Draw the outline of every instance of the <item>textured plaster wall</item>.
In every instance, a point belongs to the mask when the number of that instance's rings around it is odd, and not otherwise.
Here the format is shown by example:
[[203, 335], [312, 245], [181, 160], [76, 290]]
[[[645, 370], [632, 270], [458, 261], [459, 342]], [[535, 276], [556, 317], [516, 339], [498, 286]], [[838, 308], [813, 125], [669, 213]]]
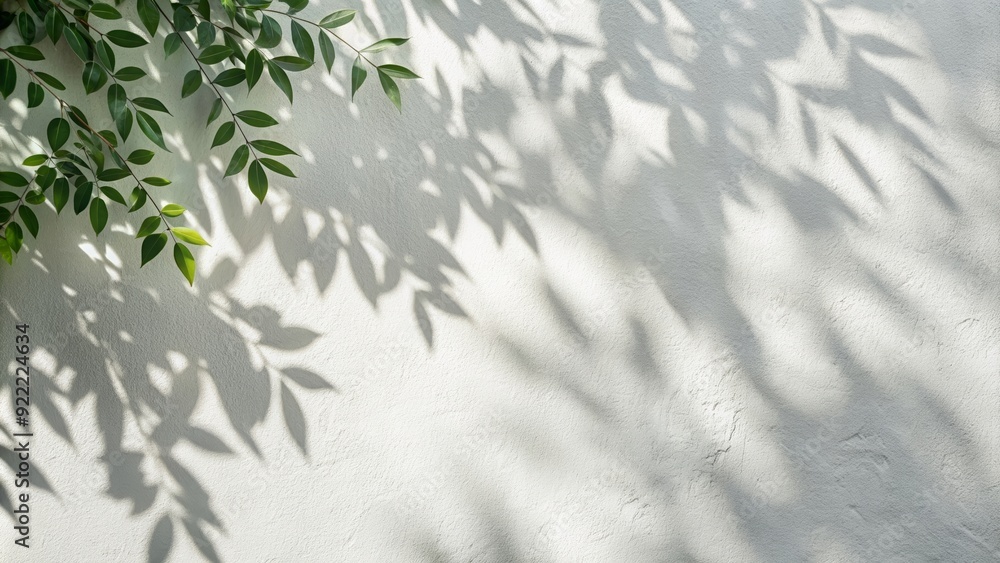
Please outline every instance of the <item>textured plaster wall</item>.
[[[2, 561], [74, 562], [583, 561], [997, 561], [1000, 551], [1000, 9], [990, 0], [784, 1], [535, 0], [350, 2], [364, 11], [363, 26], [345, 32], [361, 44], [373, 33], [414, 37], [396, 56], [425, 78], [405, 85], [400, 117], [371, 83], [353, 106], [344, 90], [348, 58], [338, 60], [333, 80], [316, 72], [300, 76], [294, 111], [273, 87], [235, 100], [250, 107], [276, 106], [284, 126], [277, 135], [303, 155], [297, 182], [275, 179], [267, 205], [256, 205], [241, 179], [221, 179], [226, 150], [203, 160], [211, 136], [198, 134], [208, 103], [165, 125], [176, 159], [157, 161], [176, 181], [165, 197], [185, 204], [214, 245], [199, 252], [200, 276], [190, 290], [167, 259], [139, 270], [134, 218], [113, 214], [111, 232], [93, 238], [84, 219], [43, 212], [43, 238], [0, 276], [4, 314], [0, 350], [13, 347], [13, 318], [30, 324], [35, 344], [32, 549], [0, 543]], [[161, 76], [190, 68], [179, 54], [165, 64], [158, 40], [143, 62]], [[11, 432], [10, 388], [0, 391], [0, 422]], [[346, 4], [323, 4], [305, 13], [315, 18]], [[2, 434], [0, 449], [10, 461], [10, 434]], [[12, 538], [6, 509], [2, 538]]]

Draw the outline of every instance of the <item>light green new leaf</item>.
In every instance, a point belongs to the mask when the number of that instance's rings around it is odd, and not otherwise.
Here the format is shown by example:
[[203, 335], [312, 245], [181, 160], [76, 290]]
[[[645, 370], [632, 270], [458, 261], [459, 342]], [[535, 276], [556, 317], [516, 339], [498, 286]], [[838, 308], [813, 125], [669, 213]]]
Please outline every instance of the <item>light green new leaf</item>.
[[167, 204], [160, 210], [164, 215], [170, 217], [175, 217], [179, 216], [185, 212], [185, 208], [183, 206], [176, 204]]
[[171, 184], [171, 181], [164, 178], [158, 177], [147, 177], [142, 179], [142, 183], [143, 182], [149, 185], [160, 187], [165, 186]]
[[198, 232], [190, 228], [184, 227], [173, 227], [171, 230], [177, 238], [189, 243], [197, 245], [208, 245], [208, 242], [204, 240]]
[[13, 258], [13, 254], [9, 245], [5, 238], [0, 238], [0, 255], [7, 263], [12, 265]]
[[45, 154], [36, 154], [28, 157], [24, 160], [22, 164], [26, 166], [32, 167], [41, 165], [49, 159]]

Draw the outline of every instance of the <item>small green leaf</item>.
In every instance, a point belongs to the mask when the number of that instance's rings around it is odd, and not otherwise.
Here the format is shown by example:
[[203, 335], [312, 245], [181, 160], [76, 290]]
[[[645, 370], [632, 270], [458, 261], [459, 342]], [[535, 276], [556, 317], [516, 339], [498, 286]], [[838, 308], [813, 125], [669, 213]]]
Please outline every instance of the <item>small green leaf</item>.
[[153, 142], [168, 152], [171, 152], [167, 148], [164, 142], [161, 130], [157, 122], [148, 114], [139, 110], [136, 114], [136, 118], [140, 128], [147, 137]]
[[336, 58], [336, 53], [333, 45], [327, 34], [321, 31], [318, 34], [318, 41], [320, 46], [320, 50], [324, 60], [328, 72], [332, 72], [332, 67]]
[[93, 183], [89, 182], [85, 182], [77, 186], [74, 196], [74, 212], [78, 215], [84, 211], [90, 203], [93, 189]]
[[197, 91], [203, 83], [201, 71], [197, 69], [187, 72], [182, 83], [181, 97], [185, 98], [191, 95]]
[[188, 281], [191, 286], [193, 284], [196, 266], [194, 257], [188, 248], [180, 242], [175, 243], [173, 252], [176, 265]]
[[27, 105], [28, 109], [38, 107], [44, 100], [45, 92], [43, 88], [34, 82], [30, 82], [27, 87]]
[[183, 206], [176, 204], [167, 204], [160, 210], [164, 215], [170, 217], [175, 217], [179, 216], [185, 212], [185, 208]]
[[354, 96], [365, 80], [367, 76], [367, 71], [364, 66], [364, 63], [359, 55], [355, 60], [352, 67], [352, 101]]
[[107, 32], [106, 38], [116, 45], [126, 48], [134, 48], [143, 46], [148, 43], [144, 38], [130, 31], [119, 29], [118, 29]]
[[232, 68], [224, 71], [219, 74], [214, 81], [215, 84], [224, 87], [231, 87], [241, 83], [245, 80], [246, 76], [245, 70], [240, 68]]
[[182, 40], [179, 34], [175, 32], [170, 32], [165, 38], [163, 44], [164, 48], [165, 58], [169, 58], [170, 55], [177, 51], [177, 49], [182, 45]]
[[21, 198], [19, 195], [13, 192], [7, 191], [0, 191], [0, 204], [3, 204], [12, 202], [17, 201]]
[[107, 20], [114, 20], [121, 19], [122, 17], [121, 13], [111, 5], [103, 3], [95, 3], [90, 9], [90, 13], [99, 18]]
[[16, 187], [20, 187], [27, 186], [29, 182], [27, 178], [16, 172], [8, 171], [0, 171], [0, 182]]
[[399, 65], [391, 64], [386, 64], [378, 67], [379, 70], [392, 77], [403, 79], [417, 79], [421, 77], [407, 68]]
[[104, 69], [92, 61], [85, 63], [82, 77], [85, 90], [87, 94], [91, 94], [101, 88], [107, 82], [108, 77]]
[[108, 71], [113, 71], [116, 63], [116, 59], [114, 51], [108, 43], [102, 39], [96, 43], [95, 48], [96, 53], [100, 61]]
[[149, 163], [155, 155], [153, 151], [142, 149], [138, 149], [131, 152], [128, 156], [126, 160], [131, 163], [139, 165], [144, 165]]
[[51, 120], [48, 125], [47, 130], [47, 138], [50, 148], [54, 151], [62, 147], [69, 138], [70, 130], [70, 124], [64, 119], [60, 117]]
[[246, 166], [249, 155], [249, 150], [247, 145], [242, 145], [236, 149], [224, 174], [224, 178], [238, 173]]
[[61, 91], [66, 89], [65, 85], [62, 84], [59, 80], [52, 76], [46, 73], [39, 71], [35, 71], [35, 75], [51, 87]]
[[264, 170], [261, 164], [258, 160], [254, 160], [250, 165], [248, 173], [248, 181], [250, 189], [254, 196], [262, 203], [268, 191], [268, 179]]
[[70, 47], [79, 58], [84, 61], [90, 60], [91, 56], [90, 45], [73, 23], [65, 26], [63, 35]]
[[51, 9], [47, 12], [44, 20], [46, 31], [52, 43], [57, 43], [62, 34], [66, 22], [65, 17], [61, 11], [56, 9]]
[[190, 228], [184, 227], [173, 227], [172, 231], [176, 237], [191, 244], [200, 245], [208, 245], [208, 242], [204, 240], [198, 232]]
[[12, 265], [13, 258], [13, 254], [9, 245], [5, 238], [0, 238], [0, 255], [7, 263]]
[[255, 110], [243, 110], [245, 111], [236, 112], [235, 116], [242, 121], [250, 126], [263, 128], [279, 124], [274, 118], [263, 112]]
[[269, 64], [275, 64], [286, 70], [293, 72], [296, 72], [305, 70], [312, 66], [313, 62], [311, 60], [299, 57], [291, 56], [274, 56], [269, 62]]
[[272, 80], [275, 84], [286, 96], [289, 100], [289, 102], [293, 102], [293, 92], [291, 84], [287, 75], [281, 67], [272, 61], [267, 61], [268, 72]]
[[0, 94], [2, 94], [4, 99], [5, 99], [11, 95], [16, 87], [17, 75], [16, 67], [12, 61], [8, 59], [0, 60]]
[[157, 256], [165, 246], [168, 240], [167, 233], [160, 233], [158, 234], [146, 237], [141, 246], [141, 267]]
[[302, 58], [312, 61], [315, 55], [315, 48], [311, 37], [306, 29], [297, 22], [292, 20], [290, 26], [292, 37], [293, 46], [297, 54]]
[[133, 125], [133, 114], [131, 109], [126, 109], [118, 119], [115, 120], [116, 128], [121, 135], [123, 141], [128, 139]]
[[151, 37], [155, 36], [157, 30], [160, 18], [160, 13], [157, 8], [154, 0], [138, 0], [137, 4], [138, 14], [141, 22]]
[[270, 158], [260, 158], [259, 160], [264, 166], [273, 171], [288, 177], [295, 177], [294, 173], [286, 166], [280, 162]]
[[275, 47], [280, 43], [282, 33], [281, 28], [277, 21], [266, 15], [262, 16], [260, 25], [261, 27], [260, 32], [256, 41], [257, 45], [263, 48], [268, 49]]
[[37, 189], [28, 191], [25, 195], [25, 200], [28, 204], [33, 205], [38, 205], [44, 203], [46, 199], [44, 193], [40, 190]]
[[69, 183], [67, 179], [59, 176], [54, 182], [53, 189], [52, 200], [58, 215], [69, 200]]
[[258, 81], [263, 71], [263, 59], [260, 53], [257, 49], [254, 49], [247, 55], [245, 67], [248, 89], [252, 89], [253, 87]]
[[235, 122], [231, 121], [227, 121], [220, 125], [215, 135], [211, 148], [225, 144], [233, 137], [235, 130]]
[[158, 230], [161, 223], [161, 217], [158, 215], [154, 215], [145, 219], [141, 224], [135, 238], [142, 238], [153, 234]]
[[128, 66], [121, 69], [114, 73], [115, 78], [118, 80], [127, 82], [140, 79], [146, 76], [147, 74], [143, 69], [133, 66]]
[[96, 198], [91, 201], [89, 214], [91, 224], [97, 236], [102, 232], [106, 225], [108, 220], [108, 212], [106, 204], [102, 198]]
[[39, 227], [38, 219], [32, 210], [24, 205], [18, 208], [19, 216], [33, 238], [37, 238]]
[[377, 73], [381, 84], [386, 95], [394, 105], [401, 113], [401, 100], [398, 86], [391, 77], [380, 69], [377, 69]]
[[126, 170], [119, 168], [112, 168], [104, 170], [97, 175], [98, 180], [105, 182], [112, 182], [131, 176], [131, 173]]
[[344, 10], [339, 10], [323, 18], [319, 23], [320, 26], [330, 30], [344, 25], [352, 20], [355, 16], [356, 12], [355, 10], [343, 9]]
[[24, 43], [29, 44], [33, 42], [37, 31], [34, 18], [24, 11], [20, 11], [17, 16], [17, 27], [22, 39], [23, 39]]
[[197, 44], [203, 48], [213, 44], [217, 35], [215, 26], [208, 21], [202, 21], [197, 26]]
[[143, 182], [149, 185], [160, 187], [169, 185], [171, 182], [170, 180], [160, 177], [147, 177], [142, 179], [142, 183]]
[[372, 53], [380, 52], [390, 47], [402, 45], [407, 42], [410, 38], [387, 38], [378, 41], [361, 50], [361, 52]]
[[127, 97], [126, 93], [123, 87], [118, 84], [112, 84], [107, 90], [107, 101], [110, 113], [113, 119], [118, 120], [125, 110], [126, 109]]
[[114, 188], [110, 186], [104, 186], [100, 188], [101, 192], [111, 200], [119, 204], [125, 206], [129, 206], [123, 195], [119, 191]]
[[44, 163], [48, 160], [48, 156], [44, 154], [36, 154], [28, 157], [21, 163], [25, 166], [33, 167], [38, 166]]
[[163, 103], [156, 99], [148, 97], [137, 97], [132, 100], [134, 105], [153, 111], [156, 111], [170, 114], [169, 110], [165, 107]]
[[15, 253], [19, 251], [22, 245], [23, 236], [23, 232], [19, 224], [13, 222], [8, 224], [5, 230], [5, 238], [10, 247]]
[[18, 58], [29, 61], [39, 61], [44, 60], [43, 54], [35, 47], [27, 45], [14, 45], [7, 48], [8, 53]]
[[273, 156], [298, 155], [297, 153], [283, 144], [269, 140], [255, 140], [250, 142], [254, 148], [265, 154]]
[[233, 51], [230, 47], [223, 45], [210, 45], [203, 50], [198, 57], [199, 61], [204, 64], [211, 65], [217, 64], [232, 55]]
[[221, 98], [216, 98], [214, 101], [207, 120], [206, 127], [212, 123], [216, 119], [221, 115], [223, 104]]

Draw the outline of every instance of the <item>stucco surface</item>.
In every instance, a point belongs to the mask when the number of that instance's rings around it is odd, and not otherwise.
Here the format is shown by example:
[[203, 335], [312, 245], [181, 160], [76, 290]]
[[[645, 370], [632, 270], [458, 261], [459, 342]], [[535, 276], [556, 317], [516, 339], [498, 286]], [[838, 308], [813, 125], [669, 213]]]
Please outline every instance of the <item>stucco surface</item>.
[[[303, 154], [296, 181], [274, 180], [267, 204], [258, 206], [241, 179], [222, 179], [226, 150], [204, 159], [211, 137], [199, 133], [208, 104], [164, 124], [176, 158], [157, 161], [175, 180], [169, 198], [184, 204], [213, 245], [200, 251], [197, 283], [189, 289], [167, 259], [140, 269], [134, 218], [113, 214], [111, 231], [95, 239], [84, 218], [42, 213], [43, 236], [0, 277], [0, 349], [13, 348], [13, 318], [30, 324], [33, 337], [34, 466], [38, 472], [30, 551], [0, 543], [2, 561], [326, 562], [331, 561], [699, 561], [998, 561], [1000, 552], [1000, 11], [992, 0], [796, 1], [392, 0], [322, 4], [305, 12], [315, 18], [344, 5], [363, 10], [363, 24], [346, 32], [360, 44], [375, 34], [413, 37], [395, 56], [424, 77], [404, 86], [400, 116], [370, 83], [352, 106], [344, 86], [349, 59], [339, 58], [333, 79], [318, 72], [299, 74], [294, 109], [274, 87], [234, 97], [240, 105], [277, 107], [283, 126], [275, 136]], [[179, 54], [164, 63], [159, 41], [143, 58], [163, 76], [189, 69]], [[12, 429], [10, 388], [0, 390], [0, 422]], [[11, 436], [2, 434], [0, 451], [10, 460]], [[1, 538], [13, 537], [6, 510]], [[0, 465], [6, 491], [12, 476]]]

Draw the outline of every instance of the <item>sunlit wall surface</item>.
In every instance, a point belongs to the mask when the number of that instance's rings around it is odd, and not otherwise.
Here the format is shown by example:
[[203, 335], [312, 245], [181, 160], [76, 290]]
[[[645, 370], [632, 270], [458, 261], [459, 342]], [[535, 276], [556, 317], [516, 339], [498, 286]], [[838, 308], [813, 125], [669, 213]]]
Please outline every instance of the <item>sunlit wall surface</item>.
[[[82, 217], [39, 213], [49, 228], [14, 268], [0, 267], [0, 349], [14, 340], [14, 319], [29, 323], [35, 339], [32, 548], [13, 546], [9, 503], [2, 510], [2, 561], [328, 562], [333, 561], [614, 562], [997, 561], [1000, 551], [1000, 11], [993, 1], [408, 0], [324, 2], [304, 12], [313, 19], [339, 7], [357, 7], [365, 15], [351, 37], [412, 36], [396, 57], [424, 78], [404, 84], [402, 116], [369, 83], [352, 105], [344, 86], [350, 60], [337, 60], [334, 75], [300, 73], [294, 107], [273, 87], [233, 102], [276, 107], [283, 126], [274, 136], [303, 155], [298, 180], [273, 181], [267, 204], [258, 205], [241, 178], [222, 179], [223, 152], [204, 160], [211, 139], [202, 126], [210, 104], [163, 125], [175, 159], [160, 159], [174, 181], [170, 198], [192, 209], [192, 221], [214, 244], [198, 254], [200, 271], [192, 290], [165, 259], [140, 269], [134, 218], [112, 214], [110, 230], [95, 239]], [[155, 77], [184, 72], [190, 61], [165, 59], [158, 39], [141, 61]], [[0, 390], [0, 453], [13, 463], [11, 389]], [[6, 136], [5, 164], [31, 153]], [[8, 494], [14, 478], [3, 463], [0, 476]], [[9, 107], [13, 127], [25, 108]]]

